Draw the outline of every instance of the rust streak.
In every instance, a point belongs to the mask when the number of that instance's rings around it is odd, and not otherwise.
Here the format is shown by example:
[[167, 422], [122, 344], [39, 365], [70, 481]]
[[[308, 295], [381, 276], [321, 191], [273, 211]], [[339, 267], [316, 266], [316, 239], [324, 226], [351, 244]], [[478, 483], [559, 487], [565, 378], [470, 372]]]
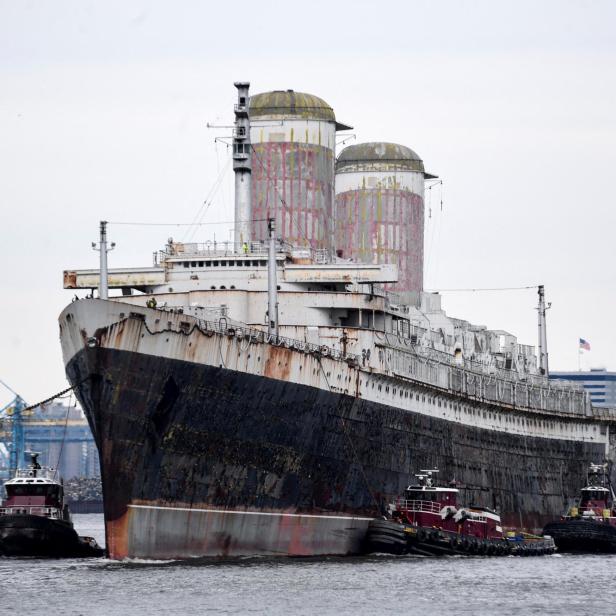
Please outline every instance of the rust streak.
[[288, 349], [277, 347], [271, 347], [269, 350], [268, 357], [265, 363], [264, 370], [264, 376], [271, 378], [283, 380], [288, 380], [290, 376], [290, 363], [291, 353]]

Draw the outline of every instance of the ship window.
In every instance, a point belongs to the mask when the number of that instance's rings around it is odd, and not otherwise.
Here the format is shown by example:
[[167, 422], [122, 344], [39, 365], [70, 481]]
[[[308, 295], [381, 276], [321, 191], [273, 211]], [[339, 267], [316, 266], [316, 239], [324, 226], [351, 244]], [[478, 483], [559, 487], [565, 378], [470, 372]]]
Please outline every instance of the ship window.
[[211, 261], [206, 261], [208, 262], [205, 262], [206, 267], [210, 267], [211, 265]]
[[203, 267], [204, 266], [204, 262], [203, 261], [199, 261], [198, 264], [199, 267]]
[[223, 267], [227, 265], [227, 262], [223, 260], [220, 262], [220, 266]]
[[188, 268], [189, 266], [189, 262], [183, 262], [183, 264], [184, 268]]
[[586, 502], [589, 500], [605, 500], [607, 495], [606, 492], [600, 491], [584, 491], [582, 498], [582, 502]]
[[193, 268], [197, 266], [195, 265], [197, 265], [195, 261], [194, 261], [192, 262], [191, 263], [191, 267], [193, 267]]
[[212, 263], [215, 267], [219, 266], [219, 262], [217, 261], [213, 261]]
[[408, 490], [406, 494], [407, 499], [411, 500], [428, 501], [434, 501], [437, 493], [431, 492], [427, 492], [419, 490]]
[[252, 261], [252, 265], [253, 267], [257, 267], [258, 265], [258, 261]]
[[259, 261], [260, 266], [264, 267], [265, 265], [266, 267], [267, 263], [265, 260], [260, 260], [262, 261]]

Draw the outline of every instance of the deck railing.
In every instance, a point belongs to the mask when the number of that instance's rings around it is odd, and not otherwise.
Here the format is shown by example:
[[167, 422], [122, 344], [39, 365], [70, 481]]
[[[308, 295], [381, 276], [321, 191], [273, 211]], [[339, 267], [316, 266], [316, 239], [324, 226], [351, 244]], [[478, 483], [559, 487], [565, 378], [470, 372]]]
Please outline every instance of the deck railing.
[[415, 512], [439, 514], [442, 508], [441, 504], [433, 501], [414, 500], [404, 499], [398, 499], [395, 504], [399, 510], [403, 510], [411, 512]]
[[[312, 343], [279, 335], [275, 336], [265, 331], [232, 322], [225, 317], [221, 317], [217, 320], [200, 319], [192, 314], [186, 313], [197, 320], [192, 328], [189, 323], [181, 324], [179, 332], [188, 335], [195, 329], [207, 335], [213, 333], [232, 337], [250, 342], [271, 344], [271, 345], [314, 354], [320, 357], [330, 357], [336, 360], [340, 360], [358, 364], [361, 360], [359, 355], [344, 352], [339, 349], [325, 345]], [[145, 320], [143, 314], [136, 312], [130, 313], [129, 317]], [[174, 313], [177, 307], [159, 308]], [[147, 328], [150, 333], [159, 333], [161, 332]]]
[[16, 506], [14, 507], [8, 507], [0, 508], [0, 515], [32, 515], [56, 519], [62, 519], [62, 512], [58, 509], [54, 507], [30, 506]]
[[49, 479], [53, 480], [56, 473], [55, 469], [45, 468], [34, 469], [32, 468], [25, 468], [23, 469], [17, 469], [15, 476], [15, 478], [19, 478], [32, 479], [34, 483], [38, 479]]

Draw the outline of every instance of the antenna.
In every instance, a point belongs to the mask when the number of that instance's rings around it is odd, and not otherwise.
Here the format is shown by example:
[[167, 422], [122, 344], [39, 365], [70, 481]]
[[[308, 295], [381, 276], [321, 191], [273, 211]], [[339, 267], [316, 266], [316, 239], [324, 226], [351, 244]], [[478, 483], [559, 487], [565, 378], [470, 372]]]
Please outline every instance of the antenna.
[[545, 293], [543, 285], [538, 285], [538, 341], [539, 363], [539, 368], [540, 374], [547, 377], [548, 375], [548, 356], [547, 345], [546, 322], [546, 310], [551, 307], [551, 303], [545, 304]]
[[100, 221], [100, 237], [98, 247], [96, 243], [92, 241], [92, 248], [96, 251], [100, 252], [99, 292], [99, 299], [108, 300], [108, 278], [107, 253], [115, 248], [115, 244], [113, 241], [108, 249], [107, 244], [107, 234], [106, 229], [107, 225], [107, 221]]
[[268, 270], [268, 334], [275, 337], [277, 340], [279, 331], [278, 314], [277, 281], [276, 247], [275, 232], [275, 218], [268, 219], [269, 241]]
[[242, 245], [247, 245], [250, 240], [251, 196], [251, 151], [249, 109], [249, 82], [235, 82], [234, 84], [238, 91], [238, 103], [234, 106], [235, 124], [233, 131], [233, 166], [235, 174], [235, 233], [234, 240], [237, 251]]

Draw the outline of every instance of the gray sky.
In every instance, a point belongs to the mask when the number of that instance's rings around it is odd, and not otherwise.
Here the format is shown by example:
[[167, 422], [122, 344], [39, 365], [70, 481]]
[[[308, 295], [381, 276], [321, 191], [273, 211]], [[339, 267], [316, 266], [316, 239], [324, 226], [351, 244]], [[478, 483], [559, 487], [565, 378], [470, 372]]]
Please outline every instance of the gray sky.
[[[426, 231], [426, 286], [433, 289], [505, 287], [543, 283], [553, 306], [547, 318], [551, 369], [577, 369], [579, 336], [592, 343], [583, 365], [616, 369], [615, 207], [612, 177], [616, 166], [616, 3], [608, 1], [496, 1], [312, 2], [304, 5], [275, 2], [17, 1], [0, 0], [0, 218], [1, 230], [0, 376], [32, 403], [66, 387], [58, 337], [57, 316], [73, 294], [61, 289], [63, 268], [96, 266], [97, 254], [89, 249], [100, 221], [191, 222], [228, 158], [226, 147], [216, 143], [205, 122], [230, 123], [235, 95], [233, 80], [251, 80], [253, 92], [291, 88], [316, 94], [332, 105], [338, 118], [354, 126], [358, 141], [383, 140], [406, 144], [422, 156], [428, 170], [444, 178], [444, 208], [435, 189]], [[499, 293], [446, 293], [443, 304], [449, 314], [515, 333], [523, 343], [536, 344], [535, 291]], [[146, 264], [170, 234], [181, 239], [187, 231], [171, 227], [138, 228], [110, 226], [110, 237], [119, 245], [111, 255], [111, 266]], [[223, 221], [232, 219], [232, 177], [229, 171], [206, 220]], [[209, 239], [214, 227], [200, 229], [197, 239]], [[228, 226], [216, 227], [217, 238], [228, 237]]]

